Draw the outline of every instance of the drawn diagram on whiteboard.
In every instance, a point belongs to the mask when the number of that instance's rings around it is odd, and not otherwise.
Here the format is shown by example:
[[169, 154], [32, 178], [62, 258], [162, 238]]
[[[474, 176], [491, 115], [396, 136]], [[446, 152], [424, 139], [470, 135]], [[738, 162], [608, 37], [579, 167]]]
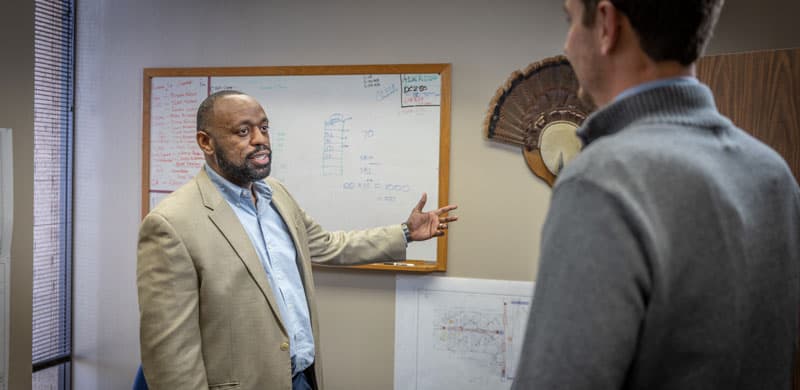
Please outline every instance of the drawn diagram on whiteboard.
[[347, 147], [347, 134], [350, 130], [347, 126], [347, 121], [353, 119], [340, 113], [333, 113], [325, 122], [323, 140], [323, 145], [322, 172], [323, 176], [342, 176], [344, 173], [344, 154]]
[[397, 289], [395, 356], [395, 389], [431, 390], [436, 389], [510, 389], [515, 372], [531, 304], [532, 283], [473, 279], [434, 277], [419, 278], [398, 276]]

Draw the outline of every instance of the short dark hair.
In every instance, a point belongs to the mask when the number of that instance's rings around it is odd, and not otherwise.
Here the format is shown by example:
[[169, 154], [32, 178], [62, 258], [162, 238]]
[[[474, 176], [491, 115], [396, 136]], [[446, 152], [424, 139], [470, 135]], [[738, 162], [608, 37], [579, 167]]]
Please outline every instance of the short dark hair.
[[[685, 66], [692, 64], [703, 52], [711, 36], [723, 4], [725, 0], [609, 0], [616, 8], [628, 18], [639, 39], [640, 47], [653, 61], [663, 61], [674, 60]], [[594, 24], [595, 12], [599, 0], [581, 0], [584, 6], [583, 25], [590, 26]]]
[[211, 118], [214, 106], [217, 100], [222, 97], [230, 95], [245, 95], [244, 93], [234, 90], [221, 90], [209, 95], [200, 105], [197, 112], [197, 131], [205, 130], [210, 126], [209, 122]]

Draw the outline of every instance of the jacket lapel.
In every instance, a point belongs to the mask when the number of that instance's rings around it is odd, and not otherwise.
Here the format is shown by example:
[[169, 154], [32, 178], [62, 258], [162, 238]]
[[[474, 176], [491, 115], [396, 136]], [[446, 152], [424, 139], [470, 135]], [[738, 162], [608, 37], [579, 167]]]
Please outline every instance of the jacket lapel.
[[271, 309], [285, 333], [286, 327], [280, 315], [280, 311], [260, 259], [247, 233], [242, 226], [236, 214], [207, 175], [204, 168], [197, 176], [198, 187], [202, 197], [204, 205], [209, 211], [209, 217], [234, 250], [265, 297]]

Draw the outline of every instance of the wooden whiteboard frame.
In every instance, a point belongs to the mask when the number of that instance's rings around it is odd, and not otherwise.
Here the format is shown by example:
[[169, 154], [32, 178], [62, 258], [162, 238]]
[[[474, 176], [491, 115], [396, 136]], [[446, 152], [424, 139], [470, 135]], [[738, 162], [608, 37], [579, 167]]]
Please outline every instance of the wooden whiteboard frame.
[[[151, 89], [152, 79], [158, 77], [214, 77], [237, 76], [290, 76], [313, 75], [357, 75], [380, 74], [439, 74], [441, 79], [439, 158], [438, 208], [449, 203], [449, 175], [451, 108], [451, 64], [445, 63], [429, 64], [344, 65], [318, 66], [233, 67], [181, 68], [145, 68], [143, 72], [142, 173], [142, 219], [149, 212], [150, 174], [150, 155]], [[437, 248], [436, 263], [431, 262], [412, 260], [400, 263], [405, 265], [389, 265], [381, 263], [347, 267], [361, 269], [417, 272], [446, 271], [447, 261], [447, 235], [437, 238]], [[314, 264], [318, 267], [332, 267]], [[409, 211], [414, 205], [409, 205]]]

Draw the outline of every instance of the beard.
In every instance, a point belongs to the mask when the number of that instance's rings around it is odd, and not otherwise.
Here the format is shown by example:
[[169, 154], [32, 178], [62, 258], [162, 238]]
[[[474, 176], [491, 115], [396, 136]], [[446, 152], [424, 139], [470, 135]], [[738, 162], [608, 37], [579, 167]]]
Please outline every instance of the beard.
[[[261, 180], [269, 176], [271, 170], [272, 154], [271, 148], [265, 145], [258, 145], [255, 150], [247, 155], [242, 164], [238, 165], [230, 160], [221, 148], [216, 150], [215, 157], [217, 164], [225, 177], [230, 181], [237, 184], [244, 185]], [[269, 151], [269, 161], [266, 165], [258, 166], [252, 163], [251, 159], [253, 155], [264, 150]]]

